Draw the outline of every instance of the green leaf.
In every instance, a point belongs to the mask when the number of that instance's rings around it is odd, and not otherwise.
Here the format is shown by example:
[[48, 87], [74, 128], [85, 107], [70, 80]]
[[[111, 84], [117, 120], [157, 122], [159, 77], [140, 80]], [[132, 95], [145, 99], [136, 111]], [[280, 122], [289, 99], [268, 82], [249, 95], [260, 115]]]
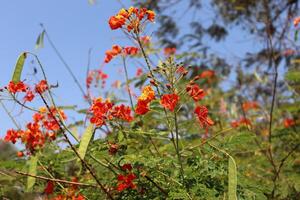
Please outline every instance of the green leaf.
[[86, 129], [81, 139], [78, 152], [81, 158], [84, 159], [85, 156], [90, 142], [94, 132], [94, 126], [91, 124], [89, 124], [89, 125]]
[[14, 83], [18, 83], [19, 82], [21, 78], [21, 74], [23, 69], [24, 64], [27, 54], [28, 53], [24, 52], [23, 53], [22, 52], [18, 58], [17, 62], [15, 66], [15, 69], [13, 75], [12, 80]]
[[229, 157], [228, 162], [228, 199], [231, 200], [237, 200], [237, 195], [236, 197], [237, 189], [237, 172], [235, 160], [234, 161], [233, 157], [228, 154]]
[[[27, 161], [29, 169], [28, 167], [28, 174], [35, 175], [37, 174], [37, 163], [38, 159], [37, 156], [31, 156], [29, 160]], [[28, 175], [27, 182], [27, 191], [32, 191], [32, 189], [36, 181], [37, 180], [33, 177], [29, 177]]]
[[44, 46], [44, 37], [45, 31], [44, 31], [40, 34], [39, 35], [37, 39], [35, 47], [37, 49], [45, 47]]
[[295, 33], [294, 37], [294, 41], [297, 41], [298, 40], [298, 36], [299, 32], [298, 29]]

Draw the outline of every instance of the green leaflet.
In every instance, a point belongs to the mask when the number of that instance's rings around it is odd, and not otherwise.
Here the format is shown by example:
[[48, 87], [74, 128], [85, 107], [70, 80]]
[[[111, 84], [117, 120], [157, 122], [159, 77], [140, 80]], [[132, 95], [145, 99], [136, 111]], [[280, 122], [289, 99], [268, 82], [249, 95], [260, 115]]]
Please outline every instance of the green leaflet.
[[44, 46], [44, 37], [45, 31], [44, 31], [40, 34], [39, 35], [37, 39], [35, 47], [37, 49], [45, 47]]
[[88, 146], [93, 135], [94, 131], [94, 126], [91, 124], [89, 124], [84, 133], [81, 139], [79, 147], [78, 152], [81, 158], [84, 159], [85, 156], [88, 148]]
[[234, 161], [233, 157], [228, 154], [229, 157], [228, 162], [228, 199], [231, 200], [237, 200], [237, 195], [236, 197], [237, 189], [237, 172], [235, 160]]
[[[29, 169], [28, 167], [28, 174], [35, 175], [37, 174], [37, 163], [38, 159], [37, 156], [31, 156], [29, 160], [27, 161]], [[33, 177], [29, 177], [28, 175], [27, 182], [27, 191], [31, 191], [36, 181], [37, 180]]]
[[12, 81], [15, 83], [19, 82], [21, 78], [21, 74], [23, 69], [24, 64], [27, 54], [28, 53], [24, 52], [23, 53], [22, 52], [18, 58], [17, 62], [15, 66], [15, 69], [13, 74]]

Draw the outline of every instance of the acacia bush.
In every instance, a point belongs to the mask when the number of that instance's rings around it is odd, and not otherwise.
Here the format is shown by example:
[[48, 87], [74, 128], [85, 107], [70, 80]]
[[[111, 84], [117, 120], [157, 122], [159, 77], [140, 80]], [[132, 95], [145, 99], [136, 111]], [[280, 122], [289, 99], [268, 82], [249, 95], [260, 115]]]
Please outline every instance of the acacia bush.
[[[17, 126], [7, 131], [0, 149], [8, 149], [11, 153], [0, 157], [1, 161], [0, 194], [3, 199], [93, 199], [230, 199], [300, 199], [299, 120], [299, 73], [296, 66], [294, 71], [289, 71], [284, 77], [291, 90], [285, 94], [276, 94], [276, 78], [270, 83], [274, 89], [269, 103], [238, 97], [232, 98], [233, 90], [223, 91], [221, 75], [212, 69], [193, 68], [185, 63], [186, 53], [179, 53], [175, 47], [159, 48], [145, 32], [145, 28], [152, 25], [156, 16], [152, 10], [132, 7], [128, 9], [122, 9], [108, 20], [111, 30], [122, 31], [132, 44], [128, 46], [113, 45], [105, 54], [103, 68], [89, 70], [84, 89], [76, 82], [84, 96], [87, 106], [82, 108], [61, 105], [54, 95], [57, 86], [49, 81], [41, 61], [38, 56], [30, 52], [22, 52], [17, 61], [11, 82], [1, 90], [0, 96], [9, 97], [21, 109], [31, 114], [33, 119], [20, 127], [11, 113], [7, 112]], [[105, 91], [105, 86], [108, 76], [105, 72], [105, 66], [117, 59], [122, 60], [126, 83], [114, 82], [113, 87], [126, 91], [127, 96], [122, 98], [121, 93], [110, 90]], [[34, 85], [27, 84], [22, 75], [23, 68], [30, 57], [38, 63], [40, 80]], [[136, 77], [130, 77], [126, 66], [134, 60], [143, 61], [143, 68], [137, 68]], [[81, 119], [73, 123], [69, 122], [64, 110], [71, 110]], [[24, 150], [16, 151], [7, 144], [19, 142], [23, 144]], [[43, 38], [48, 36], [45, 29], [37, 39], [37, 47], [42, 46]], [[270, 48], [269, 56], [272, 60], [278, 54]], [[281, 97], [280, 106], [274, 104], [274, 98]], [[299, 22], [298, 17], [295, 21], [295, 33]], [[265, 83], [255, 74], [258, 82]], [[81, 138], [76, 133], [80, 131]]]

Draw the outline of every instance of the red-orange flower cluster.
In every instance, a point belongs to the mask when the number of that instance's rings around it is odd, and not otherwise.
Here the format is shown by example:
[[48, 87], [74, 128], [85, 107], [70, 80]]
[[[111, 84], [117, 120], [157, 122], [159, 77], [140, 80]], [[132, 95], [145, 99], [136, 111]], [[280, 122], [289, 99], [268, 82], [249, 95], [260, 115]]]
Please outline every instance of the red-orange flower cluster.
[[106, 123], [106, 120], [118, 119], [123, 120], [129, 122], [133, 120], [133, 118], [131, 115], [131, 110], [129, 106], [122, 105], [114, 106], [109, 100], [103, 101], [102, 98], [98, 98], [93, 101], [92, 107], [91, 105], [90, 111], [92, 114], [92, 118], [91, 116], [90, 122], [98, 127], [100, 127]]
[[26, 92], [28, 87], [21, 81], [20, 81], [16, 83], [12, 81], [10, 81], [7, 87], [8, 91], [13, 94], [17, 93], [18, 92]]
[[63, 111], [51, 107], [50, 112], [45, 111], [45, 109], [42, 109], [42, 111], [33, 115], [33, 121], [28, 123], [25, 130], [16, 130], [12, 129], [8, 130], [5, 137], [5, 141], [15, 143], [19, 140], [23, 143], [25, 144], [27, 150], [31, 153], [32, 153], [37, 149], [43, 147], [45, 142], [48, 139], [53, 141], [56, 137], [56, 133], [59, 129], [59, 125], [55, 119], [54, 117], [56, 117], [59, 115], [62, 119], [66, 119], [66, 117]]
[[149, 105], [150, 107], [150, 102], [155, 99], [155, 93], [151, 86], [147, 86], [145, 87], [144, 87], [141, 95], [138, 99], [137, 105], [135, 110], [136, 114], [140, 115], [144, 115], [145, 114], [150, 110]]
[[132, 189], [136, 189], [136, 186], [134, 182], [133, 184], [133, 180], [136, 179], [136, 175], [135, 174], [130, 172], [132, 169], [132, 168], [131, 164], [123, 164], [125, 165], [121, 166], [121, 169], [125, 171], [129, 171], [130, 173], [123, 175], [124, 174], [119, 174], [117, 178], [118, 180], [117, 190], [120, 192], [121, 192], [126, 189], [130, 188]]
[[9, 92], [13, 94], [15, 94], [19, 92], [25, 92], [24, 101], [27, 102], [31, 102], [35, 97], [35, 93], [39, 93], [41, 94], [47, 90], [48, 89], [48, 85], [46, 80], [42, 80], [37, 84], [35, 85], [35, 89], [34, 91], [29, 88], [24, 82], [20, 81], [16, 83], [12, 81], [10, 81], [7, 87], [6, 87]]
[[145, 8], [138, 8], [130, 7], [128, 10], [124, 9], [120, 10], [117, 15], [110, 17], [109, 22], [110, 27], [113, 31], [114, 30], [121, 28], [126, 27], [128, 32], [131, 32], [132, 30], [136, 33], [140, 32], [140, 28], [141, 22], [146, 21], [154, 22], [155, 18], [155, 13], [152, 11]]
[[173, 112], [179, 100], [179, 96], [176, 94], [164, 94], [166, 95], [162, 95], [160, 102], [160, 103], [164, 108], [168, 109], [172, 112]]
[[119, 55], [123, 53], [124, 56], [133, 56], [137, 54], [139, 49], [136, 47], [130, 46], [122, 48], [121, 46], [117, 45], [113, 45], [111, 50], [107, 50], [105, 53], [106, 56], [105, 57], [104, 61], [105, 63], [109, 63], [112, 59]]

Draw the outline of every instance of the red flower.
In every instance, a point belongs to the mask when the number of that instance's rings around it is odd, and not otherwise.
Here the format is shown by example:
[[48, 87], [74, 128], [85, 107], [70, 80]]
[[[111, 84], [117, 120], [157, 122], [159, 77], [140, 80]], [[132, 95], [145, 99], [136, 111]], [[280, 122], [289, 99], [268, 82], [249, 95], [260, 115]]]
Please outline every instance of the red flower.
[[204, 98], [205, 97], [205, 93], [203, 89], [199, 89], [201, 88], [197, 85], [196, 84], [192, 85], [188, 85], [186, 88], [186, 90], [188, 93], [193, 99], [193, 100], [197, 102], [198, 101]]
[[125, 121], [129, 122], [133, 120], [133, 117], [131, 115], [131, 110], [129, 106], [126, 106], [122, 104], [123, 105], [115, 106], [113, 107], [111, 112], [111, 116], [117, 118], [121, 119]]
[[105, 55], [105, 59], [104, 61], [105, 63], [109, 63], [114, 57], [118, 55], [122, 52], [122, 48], [118, 45], [113, 45], [111, 50], [107, 50], [105, 53], [106, 57]]
[[285, 128], [288, 128], [295, 125], [296, 123], [294, 122], [296, 121], [291, 118], [287, 118], [285, 119], [284, 119], [283, 123]]
[[42, 80], [37, 84], [36, 84], [35, 88], [35, 92], [36, 92], [40, 94], [44, 93], [47, 89], [48, 91], [48, 85], [46, 80]]
[[10, 93], [14, 94], [18, 92], [26, 92], [27, 88], [27, 86], [21, 81], [20, 81], [16, 83], [12, 81], [10, 81], [8, 86], [7, 88]]
[[147, 19], [152, 22], [154, 22], [155, 18], [155, 13], [153, 11], [149, 10], [146, 11], [147, 15]]
[[139, 115], [143, 115], [150, 111], [149, 106], [150, 102], [143, 100], [138, 100], [137, 105], [135, 111], [135, 113]]
[[161, 97], [160, 103], [164, 108], [168, 109], [172, 112], [173, 112], [179, 100], [179, 96], [176, 94], [166, 94]]
[[132, 169], [132, 168], [131, 164], [127, 164], [129, 163], [125, 164], [121, 167], [123, 171], [124, 170], [125, 171], [126, 170], [131, 171]]
[[24, 96], [24, 101], [28, 101], [31, 102], [34, 98], [35, 97], [34, 93], [30, 90], [28, 92], [27, 90], [25, 97]]
[[207, 70], [203, 71], [200, 75], [200, 78], [203, 78], [210, 79], [215, 76], [215, 71], [213, 70]]
[[213, 125], [215, 123], [209, 118], [208, 113], [208, 109], [204, 106], [197, 106], [194, 111], [195, 115], [196, 114], [199, 121], [201, 127], [206, 128], [207, 128]]
[[13, 142], [11, 143], [15, 144], [17, 140], [21, 135], [22, 133], [21, 131], [17, 131], [13, 129], [11, 129], [7, 131], [6, 134], [5, 138], [3, 139], [7, 142]]
[[44, 193], [47, 195], [52, 194], [54, 191], [54, 182], [50, 181], [48, 181], [46, 186], [44, 190]]
[[186, 67], [181, 66], [177, 68], [176, 73], [183, 74], [181, 75], [185, 75], [189, 72], [184, 68]]
[[99, 99], [95, 99], [90, 109], [90, 110], [93, 115], [90, 120], [91, 123], [96, 125], [96, 126], [100, 127], [105, 124], [105, 120], [107, 119], [108, 114], [110, 110], [113, 106], [113, 105], [111, 102], [107, 101], [103, 102], [101, 98], [97, 98]]
[[251, 127], [251, 121], [248, 119], [243, 117], [238, 120], [235, 120], [231, 122], [231, 126], [234, 128], [236, 128], [242, 125], [246, 126], [250, 125]]
[[259, 107], [259, 106], [258, 102], [254, 101], [246, 101], [248, 102], [244, 102], [242, 106], [244, 111], [246, 112], [250, 110], [251, 109], [258, 109]]
[[131, 55], [132, 56], [137, 54], [139, 49], [135, 47], [125, 47], [124, 50], [124, 54], [127, 55]]
[[117, 189], [120, 193], [121, 192], [126, 189], [130, 188], [132, 189], [136, 189], [136, 185], [133, 182], [134, 179], [136, 179], [136, 175], [132, 173], [125, 175], [119, 174], [117, 178], [118, 180], [118, 184]]
[[136, 76], [140, 76], [144, 73], [143, 72], [142, 68], [138, 68], [136, 72]]

